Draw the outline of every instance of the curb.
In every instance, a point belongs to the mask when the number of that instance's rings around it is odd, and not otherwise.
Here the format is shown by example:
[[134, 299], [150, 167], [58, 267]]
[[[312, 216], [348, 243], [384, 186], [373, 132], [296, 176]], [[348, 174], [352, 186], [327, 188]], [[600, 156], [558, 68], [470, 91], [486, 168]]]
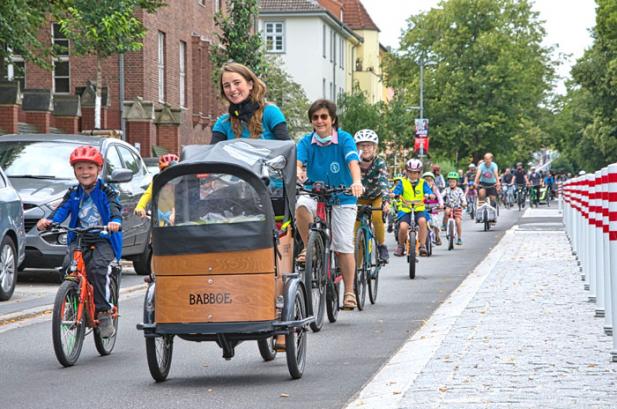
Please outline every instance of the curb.
[[515, 224], [502, 237], [494, 248], [436, 310], [420, 329], [409, 338], [402, 346], [359, 392], [343, 407], [346, 409], [367, 408], [398, 408], [405, 394], [412, 386], [427, 364], [437, 351], [459, 317], [473, 298], [502, 256], [510, 238], [518, 228]]
[[[39, 306], [13, 313], [7, 314], [0, 316], [0, 333], [6, 332], [12, 329], [26, 326], [35, 323], [47, 320], [51, 318], [51, 312], [53, 309], [53, 304], [49, 304], [47, 305]], [[131, 298], [138, 295], [141, 291], [145, 291], [148, 285], [144, 283], [120, 289], [120, 294], [123, 299]]]

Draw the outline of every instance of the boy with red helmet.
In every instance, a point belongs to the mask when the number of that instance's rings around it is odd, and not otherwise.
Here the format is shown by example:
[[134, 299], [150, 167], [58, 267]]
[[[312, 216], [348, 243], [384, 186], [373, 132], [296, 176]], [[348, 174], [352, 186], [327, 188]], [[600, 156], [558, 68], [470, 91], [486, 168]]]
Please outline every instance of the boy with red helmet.
[[[111, 292], [109, 287], [112, 261], [121, 259], [122, 244], [121, 221], [121, 206], [117, 192], [98, 177], [103, 165], [103, 158], [99, 150], [92, 146], [79, 146], [70, 154], [70, 163], [73, 168], [78, 184], [70, 188], [65, 195], [62, 202], [51, 214], [49, 219], [40, 219], [37, 223], [37, 229], [42, 230], [46, 229], [53, 223], [61, 223], [70, 216], [69, 227], [86, 227], [105, 225], [110, 233], [104, 237], [98, 234], [85, 237], [83, 243], [88, 245], [82, 249], [89, 282], [94, 286], [94, 298], [101, 337], [109, 337], [113, 335], [114, 329], [111, 317], [112, 306], [108, 297]], [[71, 231], [66, 238], [69, 248], [74, 245], [75, 235]]]

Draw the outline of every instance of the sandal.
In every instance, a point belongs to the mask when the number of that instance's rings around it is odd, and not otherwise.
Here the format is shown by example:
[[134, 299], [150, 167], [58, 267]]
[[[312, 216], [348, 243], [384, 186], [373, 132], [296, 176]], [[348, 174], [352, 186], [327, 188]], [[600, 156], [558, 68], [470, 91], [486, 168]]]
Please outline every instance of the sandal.
[[353, 310], [357, 307], [357, 303], [355, 293], [351, 292], [346, 292], [344, 295], [343, 307], [341, 308], [344, 310]]
[[275, 336], [274, 350], [278, 352], [285, 352], [286, 348], [286, 340], [285, 335], [277, 335], [279, 336]]
[[299, 264], [304, 265], [306, 261], [306, 249], [302, 249], [296, 258], [296, 262]]
[[427, 251], [426, 246], [420, 246], [419, 251], [419, 255], [423, 257], [429, 256]]

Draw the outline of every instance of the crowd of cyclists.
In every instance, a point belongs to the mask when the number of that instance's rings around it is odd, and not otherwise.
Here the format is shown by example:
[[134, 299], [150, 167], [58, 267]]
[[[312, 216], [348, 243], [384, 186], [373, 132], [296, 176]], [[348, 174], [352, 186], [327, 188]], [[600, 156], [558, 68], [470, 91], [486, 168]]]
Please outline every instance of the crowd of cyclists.
[[[330, 186], [345, 186], [348, 190], [333, 197], [331, 228], [332, 248], [337, 256], [344, 283], [343, 309], [356, 309], [357, 302], [353, 287], [355, 270], [354, 242], [358, 204], [369, 205], [379, 210], [372, 212], [372, 222], [380, 260], [386, 264], [390, 258], [385, 242], [386, 233], [385, 218], [398, 224], [396, 231], [398, 243], [393, 255], [400, 257], [405, 255], [405, 242], [412, 215], [419, 230], [419, 256], [427, 256], [427, 241], [431, 227], [435, 246], [441, 244], [440, 230], [444, 227], [445, 219], [452, 215], [456, 222], [457, 236], [456, 245], [462, 246], [462, 221], [463, 209], [476, 206], [476, 197], [481, 205], [488, 195], [494, 202], [501, 193], [505, 199], [535, 191], [537, 198], [543, 185], [554, 195], [555, 175], [531, 168], [528, 173], [520, 162], [513, 171], [506, 169], [501, 175], [489, 152], [478, 165], [471, 163], [465, 173], [461, 170], [448, 172], [444, 177], [439, 166], [434, 164], [426, 173], [424, 163], [415, 157], [407, 160], [403, 173], [389, 179], [386, 163], [379, 153], [379, 137], [375, 131], [366, 128], [352, 135], [341, 128], [334, 102], [320, 98], [310, 106], [307, 116], [313, 130], [297, 142], [297, 182], [306, 185], [318, 181]], [[103, 158], [95, 147], [78, 147], [69, 159], [78, 182], [67, 194], [48, 220], [41, 219], [36, 227], [43, 230], [70, 217], [70, 227], [108, 226], [108, 234], [87, 237], [85, 255], [89, 280], [94, 284], [94, 297], [103, 335], [111, 336], [109, 285], [112, 259], [119, 259], [122, 239], [118, 193], [98, 177], [103, 165]], [[277, 106], [265, 100], [267, 87], [247, 66], [228, 62], [222, 67], [219, 81], [221, 97], [229, 103], [228, 112], [218, 118], [212, 129], [212, 144], [236, 138], [255, 138], [275, 140], [290, 140], [285, 117]], [[306, 243], [310, 224], [315, 216], [316, 202], [308, 196], [299, 196], [296, 205], [296, 223], [300, 238]], [[144, 218], [151, 195], [150, 187], [135, 212]], [[159, 166], [163, 169], [178, 161], [178, 155], [169, 154], [161, 157]], [[305, 253], [300, 253], [297, 262], [304, 262]], [[74, 237], [68, 236], [68, 245], [72, 246]], [[173, 225], [173, 208], [169, 215]]]

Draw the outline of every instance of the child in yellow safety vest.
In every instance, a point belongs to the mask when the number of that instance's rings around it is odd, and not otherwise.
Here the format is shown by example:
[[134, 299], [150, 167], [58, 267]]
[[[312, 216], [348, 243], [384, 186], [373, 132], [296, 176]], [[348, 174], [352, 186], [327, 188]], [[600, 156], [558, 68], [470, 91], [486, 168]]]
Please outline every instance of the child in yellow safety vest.
[[433, 200], [435, 197], [431, 188], [420, 176], [422, 169], [422, 162], [417, 159], [411, 159], [406, 164], [406, 169], [407, 177], [400, 180], [394, 188], [393, 194], [399, 197], [399, 202], [397, 218], [399, 220], [398, 245], [394, 255], [399, 257], [405, 255], [405, 243], [407, 239], [408, 229], [411, 222], [411, 213], [413, 208], [415, 218], [415, 222], [419, 227], [420, 256], [426, 256], [427, 222], [428, 216], [424, 200], [426, 195]]

